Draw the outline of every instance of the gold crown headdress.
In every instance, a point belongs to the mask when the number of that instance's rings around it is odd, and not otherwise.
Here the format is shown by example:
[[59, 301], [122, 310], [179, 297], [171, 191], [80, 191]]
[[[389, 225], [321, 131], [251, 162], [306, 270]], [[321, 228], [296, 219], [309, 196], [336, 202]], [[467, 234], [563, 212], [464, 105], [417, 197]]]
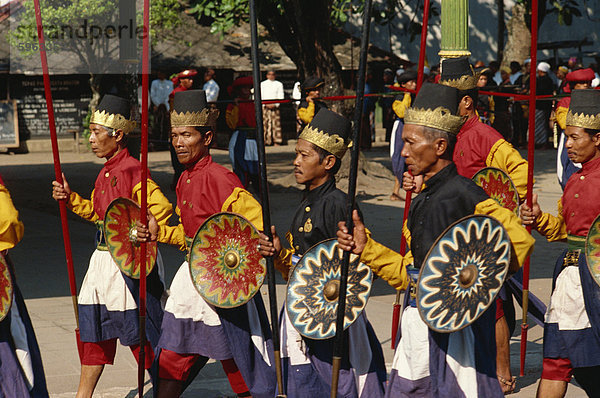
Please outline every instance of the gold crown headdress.
[[130, 120], [126, 118], [120, 114], [111, 114], [104, 110], [100, 111], [99, 110], [95, 110], [90, 119], [90, 124], [97, 124], [111, 128], [115, 130], [121, 129], [126, 136], [128, 134], [135, 129], [136, 123], [134, 120]]
[[448, 86], [456, 88], [456, 89], [464, 91], [476, 88], [481, 72], [476, 73], [470, 64], [471, 75], [463, 75], [456, 79], [452, 79], [440, 80], [439, 83]]
[[344, 139], [337, 134], [331, 135], [309, 124], [303, 130], [299, 137], [325, 150], [340, 159], [343, 157], [347, 149], [353, 145], [350, 143], [346, 143]]
[[437, 129], [456, 135], [466, 120], [466, 117], [453, 115], [451, 111], [447, 108], [441, 106], [434, 109], [418, 108], [411, 107], [406, 110], [405, 118], [404, 122], [407, 124], [413, 124], [420, 125]]
[[596, 130], [600, 130], [600, 113], [595, 115], [582, 113], [574, 113], [569, 109], [566, 119], [566, 125]]
[[170, 116], [171, 127], [184, 127], [188, 126], [209, 127], [215, 127], [217, 119], [219, 115], [219, 109], [214, 109], [205, 108], [198, 112], [177, 112], [172, 109]]

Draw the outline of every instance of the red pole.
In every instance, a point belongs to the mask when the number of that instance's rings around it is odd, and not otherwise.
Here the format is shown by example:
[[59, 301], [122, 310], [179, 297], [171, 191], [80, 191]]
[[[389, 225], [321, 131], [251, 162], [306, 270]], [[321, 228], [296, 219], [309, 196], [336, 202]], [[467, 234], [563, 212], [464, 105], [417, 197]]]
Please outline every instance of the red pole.
[[[537, 45], [538, 23], [538, 0], [532, 0], [531, 27], [531, 47], [529, 109], [529, 122], [528, 127], [529, 131], [528, 144], [528, 172], [526, 201], [528, 206], [532, 207], [534, 160], [535, 136], [535, 116], [536, 94], [537, 62]], [[524, 369], [526, 352], [528, 327], [527, 320], [528, 305], [529, 285], [530, 258], [528, 257], [523, 266], [523, 296], [521, 333], [520, 368], [520, 377], [524, 376]], [[526, 229], [531, 233], [531, 227], [529, 224]]]
[[[55, 178], [58, 183], [63, 184], [58, 145], [52, 97], [47, 60], [40, 5], [38, 0], [34, 0], [34, 4], [36, 19], [38, 41], [39, 43], [46, 102], [48, 115], [53, 157], [55, 173]], [[79, 325], [77, 299], [77, 291], [69, 230], [67, 216], [66, 200], [60, 200], [59, 205], [63, 236], [64, 246], [68, 272], [70, 290], [72, 298], [76, 323], [76, 330], [77, 336], [79, 331]]]
[[430, 0], [425, 0], [424, 4], [424, 8], [422, 26], [420, 49], [419, 61], [418, 68], [417, 87], [416, 91], [418, 92], [422, 86], [423, 80], [423, 74], [425, 59], [427, 40], [428, 22], [430, 7]]
[[[149, 0], [144, 0], [143, 19], [144, 30], [142, 56], [142, 91], [141, 134], [141, 217], [140, 216], [142, 225], [147, 225], [147, 210], [148, 206], [147, 201], [148, 155], [148, 106], [149, 60], [149, 15], [150, 11]], [[143, 391], [145, 371], [145, 353], [146, 335], [145, 331], [146, 317], [146, 263], [148, 259], [146, 251], [146, 242], [141, 243], [141, 252], [142, 258], [140, 272], [139, 297], [139, 317], [140, 347], [138, 367], [138, 393], [140, 398], [143, 397]]]

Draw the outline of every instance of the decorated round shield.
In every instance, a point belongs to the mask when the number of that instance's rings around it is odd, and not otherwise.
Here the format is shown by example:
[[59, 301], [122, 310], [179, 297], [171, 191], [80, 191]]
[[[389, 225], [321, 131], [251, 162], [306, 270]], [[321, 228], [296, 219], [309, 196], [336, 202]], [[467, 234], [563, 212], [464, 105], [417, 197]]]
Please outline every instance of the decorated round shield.
[[224, 212], [215, 214], [207, 219], [197, 231], [191, 246], [189, 266], [192, 280], [198, 292], [208, 303], [221, 308], [232, 308], [240, 306], [246, 303], [260, 290], [266, 275], [266, 262], [258, 250], [259, 240], [259, 234], [255, 227], [245, 218], [237, 214]]
[[518, 214], [519, 202], [519, 196], [517, 191], [513, 182], [506, 172], [500, 169], [492, 167], [486, 167], [477, 172], [471, 179], [478, 185], [493, 199], [503, 207], [512, 211], [516, 214]]
[[457, 221], [446, 229], [438, 238], [427, 254], [422, 266], [417, 287], [417, 306], [421, 317], [430, 329], [439, 332], [452, 332], [462, 329], [477, 320], [494, 301], [505, 280], [511, 256], [511, 245], [507, 232], [497, 220], [488, 216], [469, 216]]
[[8, 264], [6, 260], [2, 254], [0, 254], [0, 322], [7, 316], [12, 304], [13, 294], [13, 290], [12, 279], [10, 273]]
[[585, 251], [587, 266], [595, 281], [600, 285], [600, 214], [594, 221], [591, 225], [586, 239], [585, 247]]
[[[131, 199], [121, 197], [114, 200], [110, 203], [105, 213], [104, 226], [104, 231], [106, 243], [111, 256], [123, 274], [135, 279], [140, 279], [140, 269], [142, 260], [141, 251], [141, 246], [137, 239], [137, 223], [141, 217], [141, 210], [139, 205]], [[152, 270], [156, 261], [157, 253], [157, 246], [156, 242], [147, 242], [146, 247], [147, 256], [146, 265], [146, 274], [148, 275]]]
[[[339, 289], [341, 272], [341, 266], [344, 252], [338, 246], [336, 239], [329, 239], [318, 244], [309, 249], [300, 260], [293, 270], [289, 278], [287, 291], [286, 308], [289, 319], [298, 332], [306, 337], [314, 339], [327, 339], [335, 336]], [[359, 262], [359, 256], [351, 254], [348, 276], [344, 329], [348, 328], [357, 318], [366, 306], [370, 293], [372, 282], [372, 272], [368, 266]]]

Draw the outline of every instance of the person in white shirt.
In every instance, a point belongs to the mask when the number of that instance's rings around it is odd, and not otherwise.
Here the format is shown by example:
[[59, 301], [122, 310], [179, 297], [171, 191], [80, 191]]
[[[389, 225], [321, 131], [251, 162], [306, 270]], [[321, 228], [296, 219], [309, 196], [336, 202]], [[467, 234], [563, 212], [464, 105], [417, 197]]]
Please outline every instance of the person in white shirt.
[[216, 74], [214, 70], [210, 68], [205, 71], [204, 77], [205, 82], [202, 89], [206, 92], [207, 102], [213, 102], [217, 101], [219, 95], [220, 87], [214, 79]]
[[157, 79], [152, 81], [150, 89], [150, 99], [152, 103], [152, 107], [151, 107], [153, 114], [152, 138], [159, 142], [153, 142], [154, 147], [167, 147], [170, 132], [169, 111], [169, 96], [174, 88], [173, 82], [167, 78], [165, 71], [157, 71]]
[[[275, 103], [273, 104], [263, 104], [263, 120], [265, 139], [265, 145], [279, 145], [283, 144], [280, 116], [279, 103]], [[262, 100], [277, 100], [284, 99], [284, 92], [283, 85], [280, 81], [276, 80], [276, 74], [274, 70], [269, 70], [266, 75], [267, 79], [261, 82], [261, 94]]]

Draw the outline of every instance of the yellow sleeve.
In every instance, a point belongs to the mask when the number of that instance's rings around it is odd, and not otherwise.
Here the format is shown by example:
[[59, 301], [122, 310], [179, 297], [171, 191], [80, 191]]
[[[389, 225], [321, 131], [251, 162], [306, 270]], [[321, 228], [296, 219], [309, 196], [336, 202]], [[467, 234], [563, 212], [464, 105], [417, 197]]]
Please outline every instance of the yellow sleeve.
[[510, 177], [513, 182], [518, 193], [521, 203], [525, 200], [527, 192], [527, 183], [528, 165], [527, 161], [523, 159], [518, 151], [509, 143], [503, 139], [499, 139], [492, 147], [486, 159], [486, 165], [489, 167], [494, 167], [505, 171]]
[[239, 107], [238, 105], [234, 105], [233, 107], [227, 109], [226, 112], [226, 122], [229, 128], [233, 130], [236, 130], [239, 118]]
[[[180, 251], [186, 251], [187, 249], [185, 239], [185, 232], [182, 224], [180, 223], [175, 226], [171, 226], [164, 224], [159, 226], [159, 230], [157, 240], [159, 242], [173, 245], [177, 246]], [[180, 211], [178, 207], [176, 207], [175, 211], [178, 216], [180, 216]]]
[[263, 231], [262, 207], [254, 197], [249, 192], [242, 188], [235, 188], [230, 196], [224, 202], [221, 209], [222, 212], [233, 212], [241, 215], [253, 224], [258, 231]]
[[[166, 225], [168, 222], [173, 212], [172, 205], [164, 195], [157, 184], [153, 180], [149, 179], [147, 181], [147, 200], [148, 208], [156, 219], [159, 225]], [[137, 203], [141, 203], [141, 182], [134, 186], [132, 193], [132, 197]]]
[[274, 265], [277, 270], [281, 273], [284, 280], [287, 281], [289, 278], [289, 274], [291, 271], [293, 266], [292, 257], [295, 252], [293, 242], [293, 238], [292, 234], [288, 231], [285, 236], [290, 246], [290, 248], [283, 247], [276, 257], [274, 257]]
[[559, 125], [561, 129], [565, 130], [566, 128], [566, 119], [568, 111], [568, 108], [566, 108], [561, 106], [556, 108], [555, 114], [556, 120]]
[[522, 266], [532, 251], [534, 246], [535, 240], [522, 225], [519, 217], [514, 212], [502, 207], [494, 200], [490, 198], [477, 204], [475, 208], [474, 214], [488, 215], [493, 217], [503, 225], [511, 240], [513, 256], [518, 260], [518, 265]]
[[93, 203], [94, 191], [92, 191], [91, 197], [89, 200], [85, 199], [75, 192], [71, 192], [67, 202], [67, 207], [73, 211], [74, 213], [87, 220], [93, 222], [95, 222], [98, 218], [97, 214], [95, 213]]
[[380, 244], [369, 236], [365, 247], [361, 255], [361, 261], [367, 265], [379, 276], [390, 284], [394, 288], [400, 290], [405, 290], [408, 285], [408, 280], [406, 267], [413, 263], [412, 253], [410, 252], [403, 256], [396, 252]]
[[535, 228], [539, 233], [546, 237], [548, 241], [560, 241], [567, 238], [567, 234], [566, 225], [562, 213], [562, 199], [558, 199], [558, 216], [554, 216], [548, 213], [543, 212], [538, 218]]
[[491, 124], [493, 124], [495, 119], [495, 111], [494, 113], [495, 106], [494, 96], [489, 96], [489, 108], [491, 112], [490, 113], [489, 120]]
[[409, 93], [405, 93], [403, 98], [400, 102], [400, 100], [395, 100], [392, 105], [392, 108], [396, 115], [400, 118], [404, 118], [406, 110], [406, 109], [410, 107], [411, 103], [411, 97]]
[[308, 102], [308, 106], [306, 108], [302, 107], [299, 107], [297, 113], [298, 111], [298, 116], [301, 121], [306, 124], [310, 123], [312, 120], [314, 116], [315, 112], [315, 106], [314, 102]]
[[0, 251], [2, 251], [13, 248], [22, 238], [24, 233], [24, 225], [19, 219], [19, 214], [14, 205], [7, 189], [4, 185], [0, 185]]

